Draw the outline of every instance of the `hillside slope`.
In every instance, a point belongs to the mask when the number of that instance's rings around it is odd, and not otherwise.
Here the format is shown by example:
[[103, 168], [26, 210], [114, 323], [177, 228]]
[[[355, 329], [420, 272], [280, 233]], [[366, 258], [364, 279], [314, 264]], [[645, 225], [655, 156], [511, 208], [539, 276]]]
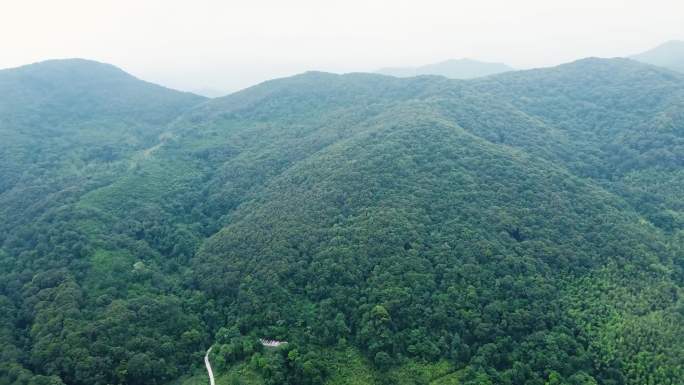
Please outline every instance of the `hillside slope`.
[[[659, 336], [656, 350], [645, 352], [638, 364], [627, 345], [610, 345], [621, 360], [606, 362], [604, 346], [583, 345], [578, 342], [614, 333], [615, 322], [634, 322], [629, 332], [640, 335], [650, 332], [637, 326], [644, 315], [636, 304], [680, 289], [676, 278], [661, 276], [657, 266], [674, 266], [675, 251], [667, 247], [668, 241], [618, 196], [605, 190], [599, 182], [572, 175], [558, 154], [548, 154], [556, 165], [469, 134], [455, 122], [466, 121], [463, 110], [476, 109], [481, 117], [500, 114], [510, 122], [536, 120], [538, 128], [552, 135], [544, 141], [553, 149], [554, 134], [566, 142], [575, 138], [566, 134], [560, 121], [557, 129], [503, 102], [486, 108], [472, 88], [457, 82], [450, 86], [436, 80], [409, 100], [387, 107], [381, 115], [368, 117], [358, 132], [287, 168], [233, 213], [227, 226], [203, 246], [196, 262], [197, 284], [227, 309], [226, 318], [238, 331], [288, 340], [300, 352], [350, 339], [381, 369], [410, 359], [433, 361], [445, 357], [467, 370], [460, 377], [505, 384], [516, 378], [527, 383], [542, 383], [551, 371], [573, 381], [590, 376], [601, 383], [610, 383], [612, 375], [627, 383], [638, 383], [648, 371], [627, 371], [626, 367], [657, 364], [662, 350], [673, 357], [658, 380], [670, 381], [681, 376], [682, 347]], [[623, 298], [627, 304], [599, 296], [589, 303], [575, 293], [579, 288], [626, 285], [629, 278], [620, 271], [627, 265], [630, 271], [640, 271], [649, 288], [633, 282], [628, 285], [647, 294]], [[269, 378], [300, 382], [296, 368], [274, 362], [266, 365]], [[579, 344], [558, 350], [544, 350], [544, 358], [537, 362], [535, 342], [566, 338]], [[677, 318], [678, 294], [646, 317]], [[606, 318], [576, 310], [597, 307], [611, 309]], [[552, 75], [573, 76], [574, 66], [556, 69]], [[233, 342], [218, 350], [230, 358]], [[604, 62], [590, 62], [599, 75]], [[666, 332], [681, 336], [682, 330], [674, 326]], [[481, 371], [474, 361], [496, 369]], [[224, 120], [213, 127], [231, 126]], [[516, 357], [527, 357], [523, 366]], [[458, 295], [469, 291], [470, 299]]]
[[[219, 377], [247, 383], [288, 384], [416, 383], [503, 384], [676, 384], [684, 375], [683, 253], [681, 178], [682, 76], [632, 61], [591, 59], [549, 69], [517, 72], [468, 81], [431, 77], [403, 79], [370, 74], [336, 75], [314, 72], [268, 82], [222, 98], [207, 100], [139, 82], [111, 67], [87, 62], [73, 71], [97, 79], [118, 78], [86, 88], [95, 102], [63, 114], [62, 96], [47, 104], [39, 92], [27, 98], [54, 121], [46, 128], [31, 120], [23, 106], [6, 107], [15, 114], [4, 127], [20, 149], [35, 145], [63, 162], [39, 162], [8, 146], [3, 153], [16, 161], [6, 172], [20, 175], [0, 196], [7, 208], [0, 217], [0, 305], [6, 310], [0, 320], [3, 354], [0, 358], [0, 383], [165, 384], [201, 368], [206, 347], [215, 343], [211, 359]], [[259, 337], [288, 340], [286, 347], [267, 351], [257, 342]], [[88, 158], [84, 153], [107, 144], [115, 156]], [[53, 126], [79, 135], [44, 136]], [[137, 96], [107, 99], [130, 91]]]
[[[0, 262], [1, 268], [0, 301], [4, 310], [0, 320], [0, 343], [3, 347], [0, 359], [0, 383], [75, 383], [74, 372], [89, 383], [98, 383], [104, 372], [116, 370], [114, 354], [100, 360], [83, 354], [83, 350], [71, 358], [64, 353], [68, 346], [62, 338], [68, 338], [81, 349], [87, 339], [81, 317], [93, 309], [81, 288], [88, 265], [96, 260], [103, 278], [100, 283], [108, 289], [91, 295], [108, 303], [115, 297], [107, 297], [122, 282], [120, 261], [128, 257], [101, 252], [94, 245], [101, 241], [73, 223], [77, 218], [86, 220], [95, 228], [101, 227], [103, 222], [76, 208], [74, 204], [88, 192], [108, 184], [135, 169], [138, 159], [164, 139], [167, 125], [184, 111], [206, 99], [168, 89], [139, 80], [112, 65], [77, 59], [49, 61], [0, 71], [0, 216]], [[63, 323], [79, 332], [68, 336], [59, 332]], [[100, 307], [100, 318], [112, 322], [113, 316]], [[151, 328], [140, 332], [148, 338], [154, 334]], [[116, 337], [123, 343], [127, 339]]]
[[[587, 59], [555, 68], [511, 73], [470, 83], [477, 90], [504, 100], [542, 127], [523, 138], [516, 138], [514, 133], [504, 131], [508, 123], [500, 123], [499, 127], [483, 124], [482, 120], [468, 123], [471, 129], [497, 141], [533, 152], [564, 166], [578, 176], [591, 178], [629, 201], [632, 207], [661, 229], [675, 233], [684, 229], [684, 213], [676, 192], [684, 183], [682, 168], [684, 164], [684, 134], [682, 130], [684, 118], [684, 76], [645, 65], [626, 59]], [[657, 183], [659, 189], [650, 188], [650, 183]], [[481, 108], [486, 113], [493, 109]], [[528, 124], [526, 130], [536, 126]]]
[[[98, 182], [92, 179], [128, 166], [126, 159], [133, 153], [155, 145], [167, 124], [184, 111], [205, 99], [195, 95], [178, 92], [139, 80], [111, 65], [78, 59], [48, 61], [17, 68], [0, 71], [0, 133], [3, 145], [0, 149], [0, 230], [16, 222], [20, 217], [9, 215], [21, 212], [23, 221], [33, 218], [28, 212], [41, 206], [55, 206], [56, 202], [42, 202], [67, 189], [82, 189], [85, 185]], [[25, 193], [30, 190], [32, 199], [42, 195], [38, 200], [25, 200]]]

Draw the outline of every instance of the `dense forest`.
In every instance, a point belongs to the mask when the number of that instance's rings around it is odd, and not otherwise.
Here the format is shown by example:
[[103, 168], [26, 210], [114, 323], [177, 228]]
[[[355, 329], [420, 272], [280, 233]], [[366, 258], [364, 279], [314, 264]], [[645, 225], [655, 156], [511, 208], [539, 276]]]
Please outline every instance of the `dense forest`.
[[[208, 99], [143, 82], [110, 65], [82, 60], [49, 61], [0, 72], [0, 385], [207, 384], [202, 358], [209, 347], [219, 384], [381, 384], [680, 385], [684, 380], [684, 74], [626, 59], [586, 59], [552, 68], [510, 72], [474, 80], [453, 80], [436, 76], [401, 78], [372, 74], [337, 75], [312, 72], [264, 83], [222, 98]], [[260, 338], [288, 341], [279, 348], [263, 347]]]

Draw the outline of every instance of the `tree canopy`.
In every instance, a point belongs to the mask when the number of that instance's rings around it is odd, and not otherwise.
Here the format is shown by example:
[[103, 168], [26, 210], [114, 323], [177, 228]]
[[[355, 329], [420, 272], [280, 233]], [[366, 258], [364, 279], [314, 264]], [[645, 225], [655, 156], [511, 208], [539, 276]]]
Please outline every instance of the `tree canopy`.
[[[401, 79], [369, 74], [336, 75], [314, 72], [268, 82], [222, 98], [210, 100], [145, 83], [113, 67], [86, 61], [52, 61], [0, 72], [0, 345], [0, 385], [50, 385], [169, 384], [202, 368], [203, 353], [213, 345], [211, 360], [230, 383], [295, 384], [385, 383], [678, 385], [684, 377], [684, 199], [684, 76], [624, 59], [588, 59], [553, 68], [513, 72], [465, 82], [432, 76]], [[259, 338], [289, 341], [276, 349], [262, 346]], [[352, 377], [348, 368], [364, 368]]]

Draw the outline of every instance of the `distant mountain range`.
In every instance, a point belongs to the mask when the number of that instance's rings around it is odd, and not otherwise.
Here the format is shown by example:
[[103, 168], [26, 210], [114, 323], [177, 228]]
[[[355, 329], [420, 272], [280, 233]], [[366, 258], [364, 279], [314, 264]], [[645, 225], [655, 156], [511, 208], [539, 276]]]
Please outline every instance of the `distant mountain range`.
[[485, 62], [464, 58], [462, 59], [454, 59], [432, 64], [425, 65], [417, 67], [393, 67], [383, 68], [375, 72], [382, 74], [397, 77], [409, 77], [423, 75], [437, 75], [455, 79], [469, 79], [492, 75], [510, 71], [514, 69], [506, 64]]
[[208, 86], [203, 87], [199, 87], [190, 89], [188, 91], [193, 93], [199, 95], [206, 97], [213, 98], [224, 96], [230, 94], [230, 92], [223, 89]]
[[629, 57], [632, 59], [645, 63], [659, 66], [680, 72], [684, 72], [684, 41], [677, 40], [673, 40], [660, 45], [657, 47], [642, 53]]

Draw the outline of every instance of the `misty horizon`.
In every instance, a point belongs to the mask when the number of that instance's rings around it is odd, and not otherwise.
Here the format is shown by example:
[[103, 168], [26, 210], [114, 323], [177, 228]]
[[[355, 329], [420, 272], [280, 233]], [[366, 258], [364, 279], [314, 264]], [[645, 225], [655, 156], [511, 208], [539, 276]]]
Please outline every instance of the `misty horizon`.
[[13, 2], [0, 16], [0, 34], [7, 37], [0, 44], [3, 50], [0, 68], [10, 68], [50, 59], [83, 58], [112, 64], [142, 79], [176, 89], [194, 92], [226, 94], [268, 80], [313, 70], [336, 73], [373, 72], [385, 67], [413, 67], [464, 58], [507, 65], [517, 70], [552, 66], [587, 57], [625, 57], [637, 54], [671, 40], [684, 40], [684, 3], [660, 0], [646, 4], [609, 0], [599, 4], [586, 0], [560, 5], [534, 0], [521, 1], [514, 4], [498, 0], [461, 4], [430, 1], [426, 3], [378, 1], [372, 4], [356, 1], [334, 4], [304, 0], [280, 4], [267, 1], [223, 3], [205, 0], [189, 5], [181, 1], [151, 1], [140, 3], [125, 1], [105, 1], [94, 4], [80, 0], [71, 0], [52, 4], [35, 1]]
[[[507, 69], [478, 76], [464, 77], [463, 79], [494, 75], [501, 72], [530, 70], [544, 68], [549, 68], [589, 58], [627, 58], [631, 59], [635, 56], [663, 47], [671, 43], [681, 43], [684, 47], [684, 41], [673, 39], [641, 52], [621, 56], [607, 57], [592, 56], [580, 57], [564, 62], [543, 66], [520, 68], [508, 66], [506, 62], [489, 62], [481, 61], [476, 58], [450, 58], [436, 62], [404, 66], [400, 65], [371, 69], [345, 72], [341, 71], [327, 71], [314, 68], [259, 80], [234, 89], [224, 89], [207, 85], [201, 85], [194, 87], [177, 87], [172, 84], [154, 81], [138, 75], [115, 63], [106, 62], [84, 57], [52, 58], [1, 69], [11, 69], [50, 61], [69, 60], [83, 60], [111, 65], [141, 80], [160, 85], [172, 89], [192, 93], [211, 98], [225, 96], [251, 87], [267, 81], [296, 75], [308, 72], [324, 72], [342, 75], [352, 73], [373, 73], [382, 75], [403, 77], [408, 76], [417, 76], [421, 74], [403, 75], [391, 73], [395, 71], [414, 71], [422, 68], [435, 67], [454, 63], [467, 62], [471, 64], [494, 65], [499, 65]], [[428, 74], [449, 77], [443, 74], [425, 73]]]

